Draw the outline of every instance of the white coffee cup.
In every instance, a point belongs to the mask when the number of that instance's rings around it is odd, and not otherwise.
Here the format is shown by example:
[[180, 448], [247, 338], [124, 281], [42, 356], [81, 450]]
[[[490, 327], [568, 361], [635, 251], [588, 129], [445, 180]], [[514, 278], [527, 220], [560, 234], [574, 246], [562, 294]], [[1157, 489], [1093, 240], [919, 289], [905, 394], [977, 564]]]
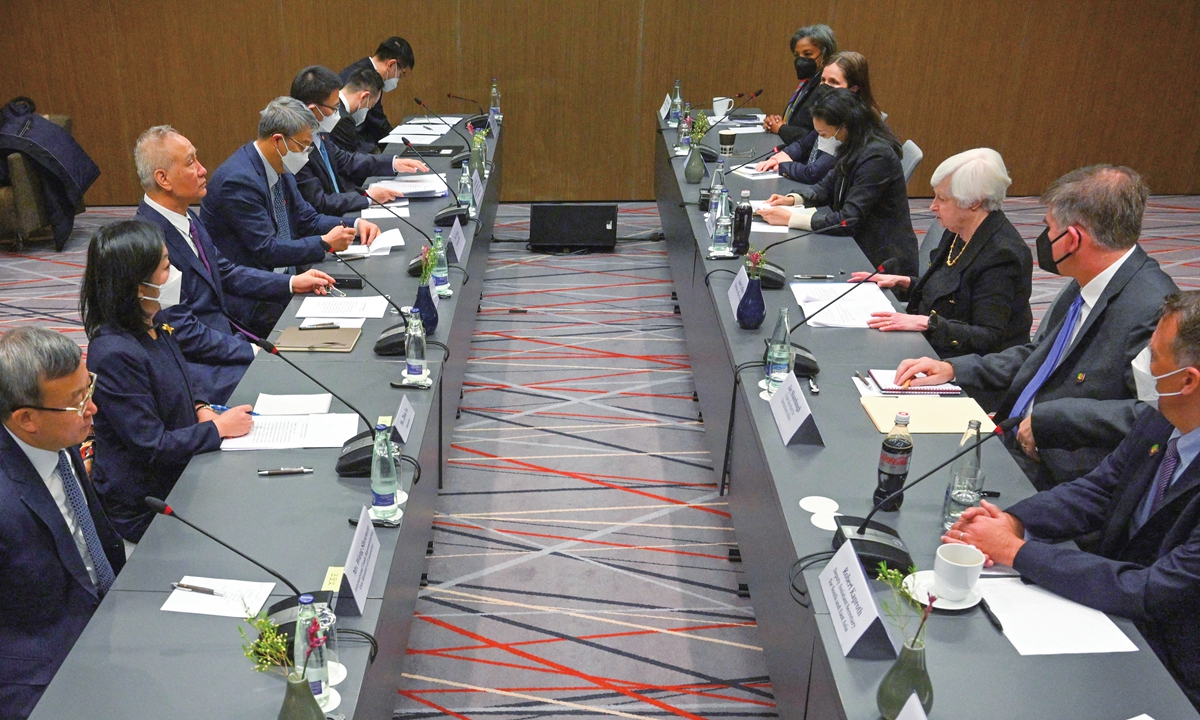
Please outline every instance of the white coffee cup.
[[714, 120], [720, 118], [729, 112], [733, 105], [733, 99], [728, 97], [719, 97], [713, 99], [713, 104]]
[[937, 549], [934, 567], [934, 581], [931, 593], [939, 598], [943, 598], [949, 601], [960, 601], [966, 599], [979, 580], [985, 558], [984, 554], [974, 546], [959, 544], [944, 544]]

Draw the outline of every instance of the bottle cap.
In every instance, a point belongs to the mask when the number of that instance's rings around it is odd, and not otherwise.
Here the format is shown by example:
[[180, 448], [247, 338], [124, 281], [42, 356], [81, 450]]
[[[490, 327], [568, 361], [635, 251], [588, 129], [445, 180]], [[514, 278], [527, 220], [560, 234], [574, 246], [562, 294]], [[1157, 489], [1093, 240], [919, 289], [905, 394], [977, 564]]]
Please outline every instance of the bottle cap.
[[901, 425], [908, 425], [910, 418], [908, 412], [898, 412], [895, 418], [895, 423]]
[[387, 425], [383, 424], [384, 423], [380, 423], [375, 426], [375, 431], [377, 432], [381, 432], [387, 430]]
[[301, 605], [308, 605], [313, 603], [315, 598], [310, 594], [303, 594], [298, 597], [298, 603]]
[[981, 422], [978, 420], [969, 420], [968, 425], [969, 429], [979, 430], [981, 427]]
[[741, 197], [747, 199], [751, 196], [749, 195], [751, 194], [749, 190], [742, 190], [740, 194]]
[[420, 312], [419, 308], [415, 307], [411, 307], [409, 310], [409, 315], [412, 317], [420, 317]]

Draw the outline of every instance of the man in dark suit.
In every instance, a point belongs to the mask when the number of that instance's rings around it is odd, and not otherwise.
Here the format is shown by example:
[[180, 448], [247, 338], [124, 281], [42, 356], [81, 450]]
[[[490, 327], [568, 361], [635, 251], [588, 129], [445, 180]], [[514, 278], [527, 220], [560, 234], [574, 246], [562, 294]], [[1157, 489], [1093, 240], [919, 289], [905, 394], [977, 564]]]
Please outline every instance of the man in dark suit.
[[378, 203], [385, 203], [402, 196], [400, 192], [377, 185], [365, 189], [369, 199], [356, 190], [371, 176], [389, 176], [401, 172], [429, 171], [424, 163], [391, 155], [346, 152], [331, 141], [329, 134], [341, 117], [338, 106], [342, 84], [337, 74], [322, 66], [311, 66], [301, 71], [292, 83], [291, 96], [306, 105], [318, 121], [318, 130], [313, 137], [315, 148], [309, 161], [296, 175], [297, 185], [302, 195], [318, 212], [330, 215], [342, 215], [363, 210], [371, 205], [371, 199]]
[[344, 81], [340, 90], [338, 103], [339, 119], [329, 133], [331, 141], [346, 152], [371, 152], [376, 146], [361, 149], [358, 134], [358, 126], [364, 123], [368, 112], [380, 102], [383, 90], [383, 79], [373, 67], [359, 67], [351, 72]]
[[[247, 337], [259, 335], [248, 328], [260, 325], [263, 319], [280, 315], [293, 293], [315, 292], [322, 295], [334, 279], [316, 269], [294, 276], [233, 264], [216, 248], [200, 220], [188, 208], [200, 202], [207, 192], [207, 172], [189, 141], [169, 126], [154, 126], [140, 136], [135, 147], [135, 164], [146, 194], [138, 208], [137, 217], [157, 225], [163, 230], [171, 263], [182, 273], [181, 303], [160, 312], [157, 319], [174, 327], [173, 336], [188, 362], [190, 375], [196, 395], [216, 404], [225, 404], [259, 348], [247, 342]], [[236, 330], [228, 315], [241, 320]]]
[[[362, 59], [345, 68], [339, 75], [344, 83], [357, 68], [374, 68], [383, 79], [383, 92], [390, 92], [396, 88], [400, 79], [406, 76], [415, 66], [415, 58], [411, 45], [401, 37], [393, 36], [382, 42], [373, 56]], [[370, 152], [376, 148], [379, 141], [391, 132], [392, 127], [380, 102], [370, 108], [363, 123], [358, 125], [359, 149], [365, 152]]]
[[[258, 139], [241, 147], [214, 172], [201, 205], [200, 217], [218, 249], [234, 263], [269, 271], [276, 268], [306, 265], [322, 261], [327, 253], [345, 250], [357, 233], [368, 246], [380, 232], [378, 226], [360, 218], [350, 227], [339, 217], [318, 213], [299, 193], [294, 175], [308, 162], [313, 148], [313, 131], [317, 124], [311, 110], [293, 98], [281, 97], [272, 101], [261, 113]], [[258, 329], [270, 329], [278, 318], [259, 318]]]
[[1072, 278], [1049, 309], [1033, 342], [984, 356], [967, 355], [944, 362], [926, 357], [902, 362], [896, 375], [898, 384], [913, 378], [913, 386], [953, 381], [972, 394], [1003, 393], [995, 418], [1023, 417], [1019, 427], [1004, 437], [1011, 453], [1040, 491], [1089, 473], [1123, 440], [1146, 405], [1138, 403], [1131, 363], [1152, 334], [1162, 300], [1177, 289], [1173, 282], [1137, 244], [1148, 191], [1140, 176], [1130, 168], [1100, 165], [1075, 170], [1056, 181], [1044, 195], [1047, 228], [1038, 239], [1038, 261], [1042, 269]]
[[[1013, 567], [1026, 578], [1051, 591], [1092, 608], [1133, 619], [1151, 647], [1195, 705], [1200, 709], [1200, 562], [1200, 412], [1200, 291], [1172, 295], [1163, 306], [1163, 316], [1146, 349], [1133, 363], [1139, 399], [1151, 406], [1137, 418], [1128, 436], [1092, 473], [1017, 503], [1006, 512], [989, 503], [966, 511], [942, 540], [976, 545], [992, 561]], [[1094, 555], [1057, 542], [1099, 532], [1101, 539]]]
[[43, 328], [23, 327], [0, 336], [0, 464], [0, 581], [5, 589], [0, 628], [0, 720], [19, 720], [29, 715], [125, 562], [125, 549], [103, 511], [84, 469], [77, 447], [87, 436], [97, 407], [90, 401], [96, 379], [87, 372], [79, 347], [65, 336]]

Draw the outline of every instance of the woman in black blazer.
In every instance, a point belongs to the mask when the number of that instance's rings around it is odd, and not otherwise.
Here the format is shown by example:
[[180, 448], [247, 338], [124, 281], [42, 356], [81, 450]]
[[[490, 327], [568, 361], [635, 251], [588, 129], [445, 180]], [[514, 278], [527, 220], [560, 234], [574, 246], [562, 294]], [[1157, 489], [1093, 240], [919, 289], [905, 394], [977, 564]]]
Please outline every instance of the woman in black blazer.
[[[931, 210], [946, 228], [923, 276], [876, 275], [872, 281], [908, 296], [907, 313], [876, 313], [868, 325], [882, 331], [921, 331], [942, 358], [971, 354], [984, 355], [1029, 342], [1032, 317], [1030, 305], [1032, 256], [1022, 237], [1000, 209], [1011, 181], [999, 153], [982, 147], [960, 153], [944, 161], [933, 173], [932, 183], [935, 195]], [[862, 281], [869, 273], [853, 273], [851, 281]]]
[[808, 108], [813, 98], [813, 93], [820, 83], [822, 69], [832, 56], [838, 52], [837, 42], [832, 29], [823, 23], [800, 28], [791, 38], [789, 45], [793, 55], [795, 70], [799, 84], [782, 115], [769, 115], [763, 121], [764, 129], [779, 136], [784, 146], [804, 138], [813, 128]]
[[186, 364], [169, 325], [152, 320], [157, 311], [178, 303], [180, 274], [169, 262], [161, 228], [141, 220], [122, 221], [102, 228], [90, 243], [79, 304], [89, 342], [87, 366], [97, 377], [94, 397], [99, 409], [94, 419], [96, 442], [92, 478], [100, 500], [119, 535], [128, 543], [137, 544], [154, 514], [143, 501], [147, 495], [165, 499], [193, 455], [219, 449], [222, 438], [244, 435], [253, 427], [247, 404], [218, 415], [192, 392]]
[[918, 249], [910, 218], [905, 177], [900, 160], [901, 150], [898, 141], [877, 114], [848, 89], [834, 88], [820, 94], [812, 106], [814, 127], [821, 136], [839, 139], [834, 168], [818, 183], [787, 195], [772, 195], [765, 206], [756, 211], [770, 224], [823, 232], [830, 235], [851, 235], [874, 267], [882, 267], [885, 272], [916, 276], [918, 269]]

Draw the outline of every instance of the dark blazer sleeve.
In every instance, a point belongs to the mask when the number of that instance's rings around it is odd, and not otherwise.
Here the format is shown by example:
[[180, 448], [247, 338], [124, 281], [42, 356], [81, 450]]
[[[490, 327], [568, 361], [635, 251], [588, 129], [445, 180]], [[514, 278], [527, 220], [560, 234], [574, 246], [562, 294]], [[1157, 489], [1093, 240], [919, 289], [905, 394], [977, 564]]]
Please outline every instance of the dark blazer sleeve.
[[348, 152], [355, 152], [358, 148], [358, 138], [355, 124], [351, 115], [343, 115], [330, 134], [331, 140], [341, 149]]
[[191, 362], [208, 365], [247, 365], [253, 360], [254, 354], [251, 346], [244, 339], [215, 330], [199, 320], [188, 305], [182, 303], [156, 313], [156, 322], [165, 322], [173, 328], [173, 335], [185, 358]]
[[[234, 263], [213, 247], [217, 255], [216, 263], [224, 289], [242, 297], [276, 301], [286, 304], [291, 298], [290, 280], [291, 276], [287, 274], [271, 272]], [[178, 331], [174, 337], [179, 340]]]
[[[325, 251], [321, 246], [319, 236], [296, 237], [286, 241], [278, 236], [268, 203], [270, 198], [264, 198], [257, 187], [251, 184], [244, 175], [236, 175], [226, 179], [222, 189], [222, 197], [211, 203], [210, 207], [222, 216], [224, 223], [237, 236], [237, 240], [260, 265], [268, 268], [319, 263], [324, 259]], [[293, 197], [300, 198], [293, 179], [291, 186]], [[315, 214], [307, 202], [303, 202], [309, 214]], [[279, 181], [284, 182], [288, 174], [284, 173]]]
[[834, 172], [829, 172], [819, 181], [805, 188], [800, 188], [797, 193], [804, 201], [805, 207], [826, 207], [832, 202], [834, 195], [834, 184], [840, 173]]
[[310, 262], [318, 262], [324, 258], [324, 250], [320, 247], [321, 236], [341, 224], [342, 218], [318, 213], [301, 195], [296, 185], [295, 176], [288, 172], [280, 176], [279, 181], [285, 183], [285, 192], [289, 197], [290, 204], [289, 209], [295, 230], [305, 235], [301, 240], [306, 244], [312, 241], [321, 252], [321, 258]]
[[[374, 154], [355, 152], [346, 152], [334, 144], [326, 142], [326, 146], [330, 156], [330, 161], [338, 175], [346, 178], [361, 186], [369, 177], [394, 175], [393, 162], [394, 155]], [[358, 198], [363, 199], [356, 194]]]
[[897, 157], [888, 157], [886, 153], [872, 152], [867, 154], [856, 164], [847, 180], [847, 187], [844, 201], [836, 211], [829, 204], [833, 198], [835, 173], [828, 174], [812, 191], [812, 203], [801, 191], [801, 196], [806, 198], [806, 205], [819, 207], [811, 219], [812, 230], [820, 230], [839, 225], [844, 221], [859, 221], [873, 211], [881, 202], [888, 187], [903, 171]]
[[969, 353], [984, 353], [998, 344], [1005, 336], [1011, 316], [1018, 308], [1022, 268], [1019, 258], [1002, 248], [990, 261], [986, 267], [971, 275], [971, 323], [941, 317], [926, 335], [935, 347], [949, 347], [953, 341], [957, 341], [959, 349]]
[[817, 134], [814, 130], [800, 139], [790, 143], [783, 147], [782, 152], [786, 153], [794, 162], [804, 163], [807, 159], [816, 141]]
[[816, 158], [807, 163], [797, 162], [784, 162], [779, 164], [779, 172], [786, 177], [799, 183], [811, 185], [817, 183], [829, 174], [836, 162], [836, 157], [824, 152], [819, 152]]
[[89, 362], [89, 368], [97, 374], [95, 402], [105, 408], [106, 418], [131, 454], [148, 468], [157, 471], [161, 465], [176, 466], [185, 464], [187, 458], [199, 453], [219, 449], [221, 441], [216, 425], [211, 422], [198, 423], [175, 430], [167, 430], [159, 414], [147, 366], [148, 356], [133, 340], [102, 354], [95, 365]]
[[[297, 187], [301, 195], [318, 213], [338, 216], [362, 210], [370, 205], [369, 200], [355, 192], [346, 192], [336, 193], [329, 191], [319, 174], [324, 174], [324, 170], [319, 171], [314, 168], [314, 164], [323, 162], [318, 152], [314, 151], [308, 163], [295, 176]], [[326, 143], [327, 149], [336, 149], [332, 143]]]

